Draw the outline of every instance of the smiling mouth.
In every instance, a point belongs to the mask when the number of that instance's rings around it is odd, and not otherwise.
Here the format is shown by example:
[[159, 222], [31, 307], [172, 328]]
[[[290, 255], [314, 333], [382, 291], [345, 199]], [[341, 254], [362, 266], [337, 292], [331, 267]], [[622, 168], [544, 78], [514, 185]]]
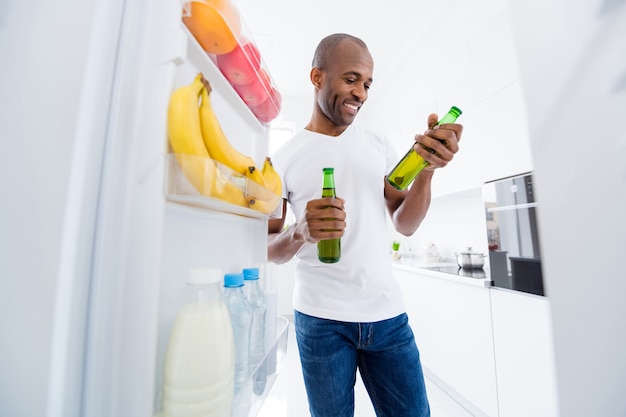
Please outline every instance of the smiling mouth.
[[349, 108], [355, 111], [359, 111], [357, 110], [361, 107], [353, 104], [351, 104], [345, 103], [344, 105]]

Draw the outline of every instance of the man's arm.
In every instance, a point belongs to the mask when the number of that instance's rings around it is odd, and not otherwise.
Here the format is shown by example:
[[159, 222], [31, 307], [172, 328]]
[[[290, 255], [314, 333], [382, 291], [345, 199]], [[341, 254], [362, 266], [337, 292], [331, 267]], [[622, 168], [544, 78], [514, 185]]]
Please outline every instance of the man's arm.
[[290, 226], [287, 230], [283, 230], [285, 222], [287, 204], [286, 200], [283, 200], [282, 218], [278, 219], [269, 219], [268, 224], [268, 261], [274, 262], [278, 264], [284, 263], [290, 260], [304, 243], [303, 239], [297, 232], [295, 224]]
[[423, 170], [416, 178], [412, 185], [408, 190], [400, 191], [396, 189], [385, 180], [385, 187], [384, 189], [387, 208], [392, 220], [395, 229], [403, 235], [408, 236], [412, 235], [417, 229], [426, 215], [431, 201], [431, 182], [434, 171], [429, 169], [429, 171]]
[[[430, 163], [417, 177], [408, 190], [400, 191], [396, 189], [385, 180], [384, 193], [387, 209], [392, 219], [395, 229], [400, 233], [406, 236], [412, 235], [422, 222], [428, 210], [431, 199], [431, 187], [432, 179], [435, 169], [445, 167], [453, 158], [459, 148], [458, 144], [463, 128], [461, 124], [447, 124], [436, 126], [437, 115], [431, 114], [428, 119], [428, 124], [431, 128], [422, 135], [416, 135], [415, 140], [415, 151]], [[430, 153], [426, 148], [434, 149], [435, 153]]]

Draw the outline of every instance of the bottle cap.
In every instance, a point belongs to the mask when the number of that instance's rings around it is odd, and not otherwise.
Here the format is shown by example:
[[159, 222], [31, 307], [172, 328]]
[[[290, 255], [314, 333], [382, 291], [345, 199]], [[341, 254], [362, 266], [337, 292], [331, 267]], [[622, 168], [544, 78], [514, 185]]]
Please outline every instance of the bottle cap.
[[259, 269], [257, 268], [244, 268], [243, 271], [244, 280], [257, 280], [259, 277]]
[[208, 267], [204, 268], [194, 268], [189, 271], [187, 282], [188, 284], [197, 285], [202, 285], [218, 283], [222, 281], [223, 274], [220, 268], [212, 267]]
[[323, 168], [323, 172], [327, 172], [332, 173], [334, 172], [334, 168], [328, 167], [327, 168]]
[[224, 287], [230, 288], [234, 288], [243, 286], [244, 284], [244, 278], [242, 273], [228, 273], [224, 275]]

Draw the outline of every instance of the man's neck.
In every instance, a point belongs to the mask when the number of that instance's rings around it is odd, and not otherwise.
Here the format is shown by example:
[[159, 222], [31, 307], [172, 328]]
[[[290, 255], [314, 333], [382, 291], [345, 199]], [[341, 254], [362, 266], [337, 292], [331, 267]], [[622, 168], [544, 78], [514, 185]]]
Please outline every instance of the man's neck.
[[338, 136], [342, 134], [349, 126], [339, 126], [334, 124], [327, 120], [325, 122], [321, 122], [313, 117], [305, 127], [306, 130], [330, 136]]

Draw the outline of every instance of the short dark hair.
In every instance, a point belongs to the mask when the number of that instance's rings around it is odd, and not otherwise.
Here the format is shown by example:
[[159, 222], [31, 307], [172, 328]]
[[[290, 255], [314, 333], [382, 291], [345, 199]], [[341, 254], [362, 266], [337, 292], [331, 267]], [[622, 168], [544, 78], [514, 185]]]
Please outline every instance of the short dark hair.
[[326, 69], [334, 51], [339, 44], [345, 40], [353, 41], [367, 49], [367, 46], [363, 40], [351, 35], [343, 33], [336, 33], [327, 36], [321, 40], [316, 49], [313, 57], [312, 66], [321, 69]]

